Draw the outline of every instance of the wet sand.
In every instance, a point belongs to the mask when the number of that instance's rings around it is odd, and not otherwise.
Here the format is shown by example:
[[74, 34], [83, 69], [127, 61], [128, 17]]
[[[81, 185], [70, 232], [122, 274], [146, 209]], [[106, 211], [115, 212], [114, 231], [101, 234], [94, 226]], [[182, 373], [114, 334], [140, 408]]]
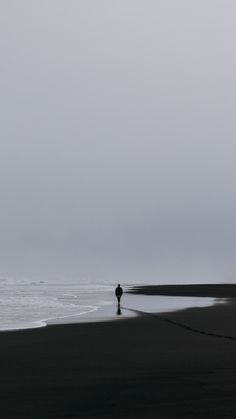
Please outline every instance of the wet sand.
[[[160, 315], [141, 314], [137, 317], [114, 322], [87, 323], [66, 325], [56, 325], [38, 329], [15, 332], [5, 332], [0, 334], [0, 418], [29, 419], [65, 418], [82, 419], [124, 419], [215, 418], [232, 418], [236, 416], [236, 303], [232, 300], [227, 304], [217, 304], [211, 307], [187, 309], [179, 312]], [[213, 293], [206, 296], [215, 296], [224, 298], [236, 295], [236, 286], [230, 286], [231, 294], [227, 285], [222, 287], [221, 297], [218, 286], [211, 285]], [[190, 296], [199, 295], [199, 289], [192, 285]], [[176, 292], [176, 287], [170, 287], [168, 292]], [[161, 291], [156, 287], [152, 289], [152, 293]], [[142, 288], [136, 292], [142, 293]]]

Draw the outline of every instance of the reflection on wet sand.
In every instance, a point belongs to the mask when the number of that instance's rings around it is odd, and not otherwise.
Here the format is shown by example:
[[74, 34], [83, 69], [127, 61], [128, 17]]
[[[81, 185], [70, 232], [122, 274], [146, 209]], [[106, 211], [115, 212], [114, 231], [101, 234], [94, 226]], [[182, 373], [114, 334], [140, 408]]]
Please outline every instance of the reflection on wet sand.
[[119, 304], [117, 310], [117, 315], [122, 315], [122, 312]]

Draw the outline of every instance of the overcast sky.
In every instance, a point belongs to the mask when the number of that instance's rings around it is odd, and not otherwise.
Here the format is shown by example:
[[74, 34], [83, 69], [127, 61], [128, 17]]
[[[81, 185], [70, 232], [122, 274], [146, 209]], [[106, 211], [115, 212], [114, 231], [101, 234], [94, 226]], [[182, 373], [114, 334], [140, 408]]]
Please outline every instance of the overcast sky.
[[236, 27], [235, 23], [236, 5], [234, 0], [39, 0], [0, 0], [0, 198], [0, 276], [76, 277], [166, 282], [203, 281], [233, 281], [236, 277], [236, 197], [235, 190], [236, 168]]

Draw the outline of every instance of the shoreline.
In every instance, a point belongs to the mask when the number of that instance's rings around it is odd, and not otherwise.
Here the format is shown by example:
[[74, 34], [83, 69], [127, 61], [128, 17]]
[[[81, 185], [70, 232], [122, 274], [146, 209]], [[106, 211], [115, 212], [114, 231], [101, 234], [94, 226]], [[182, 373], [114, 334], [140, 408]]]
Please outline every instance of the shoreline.
[[[229, 335], [236, 336], [236, 306], [233, 300], [229, 300], [227, 304], [217, 304], [207, 307], [191, 308], [167, 314], [169, 322], [163, 321], [163, 315], [142, 314], [119, 321], [110, 321], [56, 325], [51, 325], [41, 328], [16, 331], [5, 331], [0, 334], [0, 364], [1, 370], [0, 389], [1, 393], [0, 416], [6, 419], [92, 419], [110, 418], [115, 419], [157, 419], [198, 419], [203, 418], [214, 419], [231, 418], [236, 415], [236, 361], [235, 356], [236, 344], [234, 340], [220, 338], [214, 335]], [[192, 329], [180, 327], [177, 323], [190, 325]], [[210, 334], [198, 333], [207, 330]], [[226, 288], [222, 294], [226, 296]]]
[[[20, 331], [46, 327], [49, 325], [58, 324], [66, 324], [83, 323], [119, 320], [135, 316], [138, 310], [148, 311], [150, 313], [159, 312], [157, 313], [173, 312], [189, 308], [209, 306], [215, 303], [214, 298], [207, 296], [193, 296], [195, 290], [193, 289], [188, 296], [182, 296], [182, 294], [176, 295], [171, 294], [171, 290], [162, 295], [162, 293], [158, 290], [163, 286], [136, 286], [128, 287], [127, 291], [124, 292], [125, 296], [122, 300], [123, 304], [122, 312], [118, 314], [116, 301], [105, 306], [86, 306], [89, 310], [75, 314], [45, 318], [41, 318], [30, 323], [26, 324], [8, 327], [0, 329], [0, 333], [7, 331]], [[159, 296], [159, 301], [154, 297]], [[175, 295], [179, 298], [174, 299]]]
[[183, 297], [206, 297], [224, 299], [231, 299], [236, 298], [236, 284], [180, 284], [178, 285], [140, 285], [133, 287], [127, 292], [131, 294], [164, 296]]

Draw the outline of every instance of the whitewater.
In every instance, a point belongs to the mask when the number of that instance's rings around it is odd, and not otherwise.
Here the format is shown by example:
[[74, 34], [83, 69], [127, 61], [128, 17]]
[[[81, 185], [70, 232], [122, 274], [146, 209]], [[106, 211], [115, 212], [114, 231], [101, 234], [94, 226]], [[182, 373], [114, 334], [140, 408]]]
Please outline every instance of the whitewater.
[[[78, 279], [55, 279], [51, 280], [40, 279], [36, 280], [26, 279], [1, 278], [0, 281], [0, 331], [17, 330], [32, 328], [43, 327], [49, 324], [65, 323], [87, 321], [96, 321], [117, 318], [116, 301], [114, 294], [115, 283], [106, 283], [102, 281], [97, 282]], [[210, 298], [185, 298], [136, 296], [125, 293], [122, 299], [123, 310], [122, 311], [123, 317], [132, 315], [124, 307], [153, 312], [162, 312], [171, 311], [196, 306], [205, 306], [213, 304], [214, 300]], [[121, 284], [126, 292], [129, 289], [131, 284]]]

